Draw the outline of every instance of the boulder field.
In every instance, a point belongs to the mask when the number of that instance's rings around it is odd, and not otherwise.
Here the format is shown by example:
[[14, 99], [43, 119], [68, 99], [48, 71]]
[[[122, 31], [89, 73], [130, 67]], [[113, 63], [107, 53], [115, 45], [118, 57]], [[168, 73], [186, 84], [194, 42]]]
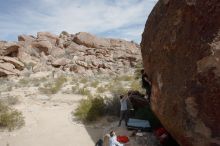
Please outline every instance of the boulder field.
[[20, 75], [23, 69], [25, 71], [28, 69], [34, 72], [45, 71], [57, 69], [62, 70], [68, 72], [72, 72], [81, 74], [90, 75], [99, 73], [108, 74], [120, 74], [128, 72], [138, 64], [141, 62], [141, 53], [139, 45], [131, 41], [127, 41], [119, 39], [103, 38], [90, 34], [86, 32], [80, 32], [76, 34], [70, 34], [64, 31], [58, 36], [47, 32], [38, 32], [37, 36], [23, 35], [18, 36], [18, 42], [12, 42], [0, 41], [0, 76], [16, 75]]

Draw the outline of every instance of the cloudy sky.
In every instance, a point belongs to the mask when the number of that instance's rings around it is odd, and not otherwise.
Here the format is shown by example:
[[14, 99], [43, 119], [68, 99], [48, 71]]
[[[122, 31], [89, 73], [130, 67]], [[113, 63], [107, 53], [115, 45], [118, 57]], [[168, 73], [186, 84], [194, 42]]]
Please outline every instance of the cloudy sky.
[[150, 12], [158, 0], [0, 0], [0, 40], [17, 40], [17, 35], [22, 34], [29, 34], [34, 35], [40, 31], [48, 31], [53, 33], [58, 34], [64, 30], [70, 33], [76, 33], [82, 31], [89, 32], [102, 37], [122, 38], [128, 40], [135, 40], [136, 42], [140, 42], [142, 33], [144, 29], [145, 22]]

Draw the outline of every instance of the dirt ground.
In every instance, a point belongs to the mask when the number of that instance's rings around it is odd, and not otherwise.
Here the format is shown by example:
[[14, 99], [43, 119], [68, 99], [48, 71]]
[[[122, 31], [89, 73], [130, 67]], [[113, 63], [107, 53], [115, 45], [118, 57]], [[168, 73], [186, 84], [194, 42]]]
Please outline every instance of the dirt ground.
[[[37, 88], [31, 87], [27, 87], [23, 88], [18, 88], [6, 93], [1, 93], [2, 96], [6, 96], [9, 95], [14, 96], [18, 96], [20, 102], [14, 106], [17, 109], [22, 112], [25, 118], [25, 126], [20, 129], [11, 132], [7, 131], [0, 131], [0, 146], [94, 146], [97, 140], [104, 137], [103, 136], [112, 130], [115, 130], [117, 135], [123, 135], [130, 136], [133, 131], [128, 131], [124, 125], [117, 127], [118, 123], [117, 118], [110, 122], [105, 117], [96, 123], [92, 123], [88, 125], [85, 125], [75, 119], [71, 114], [77, 106], [80, 100], [85, 97], [80, 95], [74, 94], [66, 94], [60, 93], [48, 96], [49, 95], [42, 95], [37, 92]], [[145, 133], [145, 137], [129, 137], [130, 141], [126, 146], [155, 146], [155, 139], [151, 133]]]

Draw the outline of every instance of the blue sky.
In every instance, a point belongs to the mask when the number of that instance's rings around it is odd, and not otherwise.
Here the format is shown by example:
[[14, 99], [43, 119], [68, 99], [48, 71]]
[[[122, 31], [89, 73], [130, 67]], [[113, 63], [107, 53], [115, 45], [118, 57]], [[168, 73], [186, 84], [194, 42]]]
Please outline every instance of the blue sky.
[[85, 32], [89, 32], [96, 35], [104, 37], [119, 38], [140, 42], [145, 23], [149, 14], [154, 6], [158, 0], [0, 0], [0, 40], [17, 40], [17, 36], [20, 34], [25, 34], [36, 35], [37, 32], [42, 31], [48, 31], [53, 33], [58, 34], [64, 30], [70, 33]]

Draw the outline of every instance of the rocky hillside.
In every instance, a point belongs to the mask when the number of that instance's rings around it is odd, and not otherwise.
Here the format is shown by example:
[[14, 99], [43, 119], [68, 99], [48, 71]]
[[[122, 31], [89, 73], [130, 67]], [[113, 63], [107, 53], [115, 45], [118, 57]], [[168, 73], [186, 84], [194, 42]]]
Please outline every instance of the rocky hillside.
[[220, 0], [159, 0], [148, 18], [143, 35], [141, 46], [144, 65], [145, 70], [151, 79], [153, 84], [151, 101], [153, 109], [163, 124], [178, 142], [182, 146], [220, 146], [220, 140], [220, 67]]
[[62, 32], [59, 36], [52, 34], [48, 32], [39, 32], [36, 37], [27, 35], [22, 35], [18, 36], [18, 42], [12, 42], [0, 41], [0, 76], [15, 75], [19, 75], [25, 72], [30, 71], [35, 72], [53, 70], [62, 70], [68, 72], [73, 72], [87, 75], [91, 75], [99, 73], [110, 74], [119, 74], [127, 72], [132, 70], [141, 60], [140, 49], [136, 43], [118, 39], [114, 39], [100, 38], [85, 32], [81, 32], [76, 34], [69, 34], [66, 32]]

